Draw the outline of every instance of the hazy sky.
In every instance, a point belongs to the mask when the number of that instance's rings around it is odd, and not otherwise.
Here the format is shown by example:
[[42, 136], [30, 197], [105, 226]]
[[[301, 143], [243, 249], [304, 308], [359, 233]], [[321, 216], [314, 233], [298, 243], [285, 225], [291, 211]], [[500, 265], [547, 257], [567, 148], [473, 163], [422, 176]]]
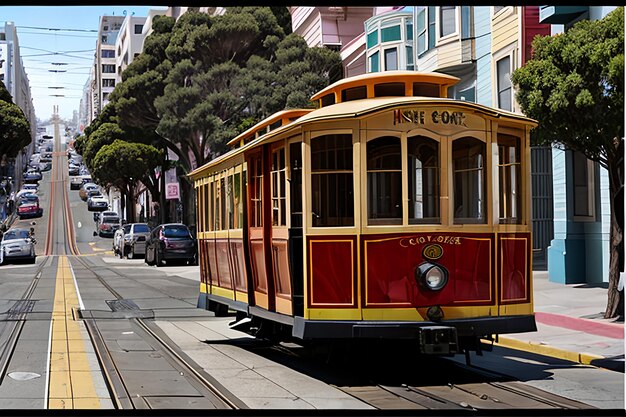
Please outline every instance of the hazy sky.
[[[83, 88], [88, 78], [94, 57], [100, 15], [119, 15], [135, 13], [135, 16], [147, 16], [149, 9], [167, 9], [163, 6], [115, 6], [0, 6], [0, 27], [4, 28], [5, 21], [12, 21], [16, 25], [22, 59], [31, 87], [36, 116], [43, 120], [51, 117], [53, 105], [58, 105], [60, 117], [71, 119], [74, 110], [78, 110]], [[50, 72], [64, 69], [66, 72]], [[65, 97], [56, 97], [52, 95], [62, 95]]]

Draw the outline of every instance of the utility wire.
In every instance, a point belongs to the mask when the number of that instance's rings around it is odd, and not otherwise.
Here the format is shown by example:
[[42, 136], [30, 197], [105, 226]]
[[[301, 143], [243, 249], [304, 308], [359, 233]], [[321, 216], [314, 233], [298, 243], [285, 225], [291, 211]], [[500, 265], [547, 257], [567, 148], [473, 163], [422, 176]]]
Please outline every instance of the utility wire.
[[66, 37], [85, 38], [93, 39], [97, 38], [97, 35], [90, 36], [72, 35], [68, 34], [50, 33], [43, 33], [28, 31], [20, 31], [20, 34], [36, 34], [42, 36], [62, 36]]
[[60, 31], [81, 32], [98, 32], [98, 30], [90, 29], [82, 29], [60, 28], [54, 28], [40, 27], [24, 26], [20, 25], [16, 27], [19, 28], [24, 28], [40, 30], [56, 31]]

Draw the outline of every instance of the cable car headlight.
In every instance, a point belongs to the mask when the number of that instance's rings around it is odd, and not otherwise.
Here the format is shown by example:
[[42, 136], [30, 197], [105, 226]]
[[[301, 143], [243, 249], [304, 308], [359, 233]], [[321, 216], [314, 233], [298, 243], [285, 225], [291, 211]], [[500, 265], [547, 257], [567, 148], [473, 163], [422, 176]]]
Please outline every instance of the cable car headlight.
[[427, 262], [425, 262], [417, 266], [415, 271], [416, 279], [421, 286], [433, 291], [439, 291], [447, 284], [448, 278], [448, 272], [446, 269], [439, 265]]

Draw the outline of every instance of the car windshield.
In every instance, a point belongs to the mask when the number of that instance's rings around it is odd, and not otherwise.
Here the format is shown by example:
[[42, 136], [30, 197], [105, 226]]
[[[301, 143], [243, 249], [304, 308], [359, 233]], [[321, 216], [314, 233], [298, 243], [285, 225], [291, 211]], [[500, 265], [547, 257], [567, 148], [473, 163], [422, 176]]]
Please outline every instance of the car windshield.
[[24, 238], [28, 238], [29, 234], [28, 230], [9, 230], [4, 234], [3, 239], [4, 240], [10, 240]]
[[133, 231], [136, 233], [150, 232], [150, 230], [148, 226], [144, 224], [136, 224], [138, 225], [134, 225]]
[[114, 217], [110, 216], [112, 217], [105, 217], [102, 222], [102, 223], [113, 224], [118, 224], [120, 221], [119, 217]]
[[163, 228], [163, 234], [165, 237], [172, 238], [177, 238], [190, 237], [190, 235], [189, 231], [186, 226], [182, 225], [184, 226], [167, 226]]
[[38, 199], [37, 195], [30, 193], [26, 193], [28, 194], [23, 194], [21, 197], [21, 201], [24, 202], [37, 202], [38, 200]]

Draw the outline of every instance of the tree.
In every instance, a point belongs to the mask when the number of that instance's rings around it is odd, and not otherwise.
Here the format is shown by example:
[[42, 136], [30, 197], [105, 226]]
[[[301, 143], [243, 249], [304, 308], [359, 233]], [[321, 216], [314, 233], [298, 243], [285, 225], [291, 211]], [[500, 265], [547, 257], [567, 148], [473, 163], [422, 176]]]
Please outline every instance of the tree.
[[0, 101], [5, 101], [5, 102], [13, 104], [13, 100], [11, 95], [6, 88], [6, 87], [3, 81], [0, 81]]
[[624, 8], [619, 7], [601, 20], [577, 22], [568, 32], [554, 36], [537, 37], [532, 41], [533, 57], [525, 65], [514, 72], [511, 78], [518, 91], [516, 97], [524, 113], [540, 123], [532, 132], [533, 141], [537, 144], [551, 144], [581, 152], [589, 159], [598, 163], [608, 171], [610, 187], [610, 208], [611, 214], [608, 300], [604, 318], [616, 318], [620, 295], [618, 290], [620, 249], [623, 239], [623, 228], [616, 216], [616, 198], [623, 190], [624, 92]]
[[31, 141], [30, 125], [19, 106], [5, 101], [0, 100], [0, 155], [6, 154], [9, 157], [15, 157], [23, 147], [28, 145]]
[[110, 144], [106, 144], [99, 149], [92, 163], [93, 169], [91, 173], [95, 180], [102, 184], [113, 185], [120, 189], [125, 196], [125, 200], [132, 203], [126, 205], [126, 218], [131, 222], [136, 222], [134, 206], [135, 197], [133, 191], [139, 181], [144, 182], [149, 175], [162, 160], [162, 151], [149, 145], [138, 143], [131, 143], [120, 140], [116, 140]]
[[84, 147], [82, 155], [85, 163], [89, 170], [93, 171], [94, 167], [93, 163], [94, 163], [96, 155], [104, 145], [112, 144], [116, 140], [124, 140], [125, 133], [116, 123], [102, 123], [94, 132], [89, 135], [89, 138]]

